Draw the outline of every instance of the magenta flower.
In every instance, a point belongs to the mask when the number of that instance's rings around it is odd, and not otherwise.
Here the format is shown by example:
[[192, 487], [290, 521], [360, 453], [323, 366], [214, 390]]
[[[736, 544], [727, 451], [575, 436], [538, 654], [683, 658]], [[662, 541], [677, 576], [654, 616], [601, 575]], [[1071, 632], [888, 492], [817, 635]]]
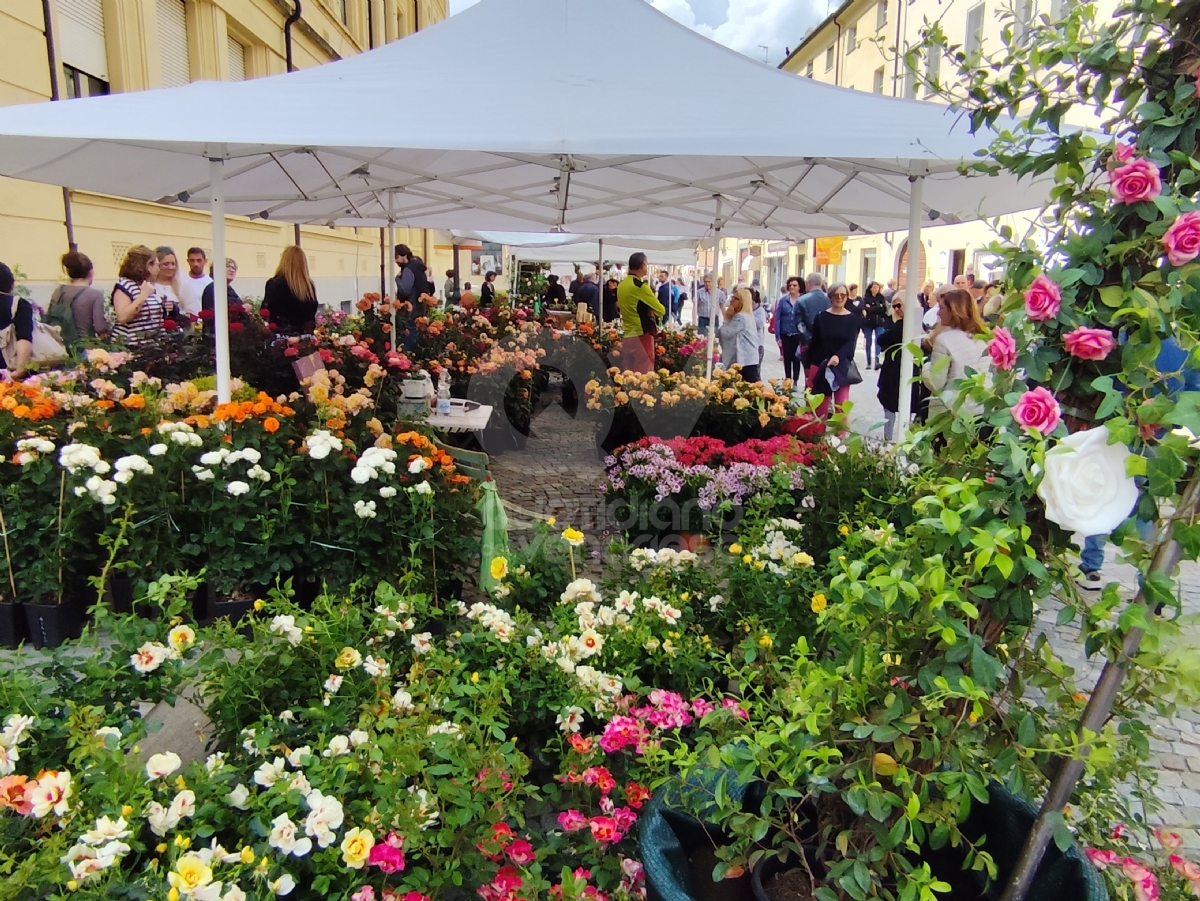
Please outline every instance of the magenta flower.
[[1011, 332], [1006, 327], [997, 327], [987, 347], [988, 352], [996, 368], [1003, 370], [1011, 370], [1015, 365], [1017, 358], [1017, 348], [1015, 340]]
[[1162, 243], [1166, 251], [1168, 260], [1174, 266], [1182, 266], [1195, 259], [1200, 253], [1200, 212], [1190, 211], [1179, 216], [1163, 236]]
[[1120, 859], [1116, 852], [1109, 850], [1104, 850], [1089, 848], [1085, 850], [1085, 854], [1098, 870], [1104, 871], [1108, 866], [1114, 866], [1118, 864]]
[[1012, 413], [1018, 425], [1037, 431], [1043, 435], [1048, 435], [1055, 429], [1061, 420], [1061, 409], [1053, 394], [1044, 387], [1038, 387], [1024, 393], [1012, 409]]
[[1116, 346], [1112, 333], [1107, 330], [1085, 327], [1080, 327], [1064, 336], [1064, 341], [1069, 354], [1083, 360], [1099, 361], [1106, 358]]
[[1057, 316], [1061, 308], [1061, 290], [1058, 285], [1044, 274], [1040, 274], [1034, 281], [1024, 294], [1027, 315], [1034, 321], [1047, 321]]
[[385, 841], [372, 846], [368, 858], [368, 863], [378, 867], [383, 873], [388, 874], [405, 870], [405, 861], [402, 846], [403, 841], [393, 831]]
[[1133, 157], [1135, 152], [1135, 148], [1132, 144], [1122, 143], [1118, 143], [1111, 154], [1114, 161], [1121, 163], [1128, 163]]
[[588, 827], [588, 819], [578, 810], [572, 809], [559, 813], [558, 820], [564, 831], [571, 832], [577, 831]]
[[1145, 158], [1138, 158], [1113, 170], [1110, 177], [1113, 196], [1117, 203], [1128, 204], [1151, 200], [1161, 194], [1162, 188], [1159, 168]]

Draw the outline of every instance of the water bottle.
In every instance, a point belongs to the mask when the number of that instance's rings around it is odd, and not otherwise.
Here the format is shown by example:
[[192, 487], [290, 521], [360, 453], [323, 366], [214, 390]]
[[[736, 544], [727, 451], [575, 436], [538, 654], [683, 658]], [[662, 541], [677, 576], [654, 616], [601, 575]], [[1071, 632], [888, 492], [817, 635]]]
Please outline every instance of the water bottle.
[[439, 383], [437, 393], [437, 403], [436, 407], [438, 415], [449, 415], [451, 410], [451, 400], [449, 386], [449, 379], [447, 375], [444, 375], [439, 378]]

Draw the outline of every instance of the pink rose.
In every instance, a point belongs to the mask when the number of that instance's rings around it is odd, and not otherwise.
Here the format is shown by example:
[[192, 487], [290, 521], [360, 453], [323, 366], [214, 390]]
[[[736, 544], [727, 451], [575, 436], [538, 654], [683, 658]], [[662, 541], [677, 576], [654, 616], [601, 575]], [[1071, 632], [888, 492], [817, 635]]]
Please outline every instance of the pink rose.
[[[1165, 848], [1171, 850], [1179, 849], [1182, 845], [1183, 841], [1182, 837], [1177, 833], [1155, 828], [1154, 835]], [[1200, 871], [1198, 871], [1196, 878], [1200, 878]]]
[[1060, 406], [1052, 393], [1043, 387], [1038, 387], [1024, 393], [1012, 409], [1013, 417], [1020, 426], [1038, 431], [1043, 435], [1047, 435], [1054, 431], [1061, 420]]
[[1171, 854], [1168, 858], [1171, 865], [1178, 874], [1190, 882], [1195, 882], [1200, 881], [1200, 868], [1195, 863], [1176, 854]]
[[1200, 253], [1200, 212], [1192, 211], [1180, 215], [1168, 229], [1162, 240], [1169, 262], [1175, 266], [1181, 266], [1195, 259]]
[[1105, 359], [1117, 345], [1111, 333], [1104, 329], [1081, 327], [1063, 336], [1068, 353], [1080, 359], [1097, 361]]
[[1061, 290], [1058, 285], [1044, 274], [1040, 274], [1034, 281], [1024, 295], [1027, 314], [1033, 321], [1047, 321], [1057, 316], [1061, 308]]
[[1120, 163], [1126, 163], [1132, 159], [1135, 151], [1134, 145], [1125, 143], [1118, 143], [1112, 153], [1112, 159]]
[[1004, 327], [997, 327], [994, 332], [992, 340], [988, 343], [987, 350], [996, 368], [1003, 370], [1011, 370], [1016, 363], [1017, 355], [1017, 349], [1015, 339], [1009, 330]]
[[579, 811], [575, 809], [570, 809], [559, 814], [558, 820], [563, 829], [568, 832], [573, 832], [585, 828], [589, 825], [588, 818]]
[[1097, 869], [1103, 871], [1109, 866], [1114, 866], [1119, 862], [1119, 858], [1115, 851], [1090, 848], [1084, 851], [1087, 856]]
[[1115, 169], [1111, 174], [1112, 193], [1117, 203], [1127, 204], [1151, 200], [1161, 193], [1162, 187], [1159, 170], [1157, 166], [1145, 159], [1136, 159]]

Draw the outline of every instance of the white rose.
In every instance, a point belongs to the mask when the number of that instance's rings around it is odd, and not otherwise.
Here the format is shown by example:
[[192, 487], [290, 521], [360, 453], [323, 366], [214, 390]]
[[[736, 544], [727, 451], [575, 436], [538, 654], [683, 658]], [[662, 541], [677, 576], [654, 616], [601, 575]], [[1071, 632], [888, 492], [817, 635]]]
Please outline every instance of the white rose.
[[1068, 531], [1092, 535], [1107, 535], [1127, 518], [1137, 503], [1139, 493], [1135, 481], [1126, 471], [1126, 460], [1131, 454], [1124, 444], [1108, 444], [1109, 432], [1104, 426], [1070, 435], [1062, 440], [1046, 454], [1044, 476], [1036, 491], [1045, 503], [1047, 518]]
[[232, 807], [243, 810], [247, 809], [250, 795], [249, 791], [245, 785], [238, 783], [226, 798]]
[[152, 456], [161, 456], [166, 454], [168, 449], [166, 444], [158, 443], [149, 447], [149, 454]]
[[243, 495], [249, 492], [250, 488], [249, 484], [243, 481], [237, 480], [229, 482], [226, 489], [230, 495], [235, 496]]
[[181, 758], [173, 752], [167, 752], [153, 755], [146, 762], [145, 769], [148, 780], [162, 778], [176, 771], [182, 764]]

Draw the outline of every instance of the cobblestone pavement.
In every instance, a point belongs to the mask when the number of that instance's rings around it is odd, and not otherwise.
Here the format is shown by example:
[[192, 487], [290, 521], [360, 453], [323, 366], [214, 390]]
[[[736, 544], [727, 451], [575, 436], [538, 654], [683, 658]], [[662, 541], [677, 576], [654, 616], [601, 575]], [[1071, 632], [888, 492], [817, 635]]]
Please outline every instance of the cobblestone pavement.
[[[594, 428], [582, 418], [574, 419], [555, 403], [534, 419], [533, 433], [524, 451], [511, 451], [493, 459], [492, 471], [504, 499], [581, 529], [588, 536], [588, 573], [599, 575], [601, 552], [616, 533], [597, 489], [603, 476], [603, 464], [596, 450]], [[1182, 833], [1189, 847], [1200, 847], [1200, 711], [1190, 709], [1171, 719], [1161, 719], [1155, 724], [1151, 766], [1158, 771], [1159, 795], [1165, 806], [1160, 821]], [[1089, 692], [1104, 661], [1085, 658], [1076, 627], [1058, 627], [1055, 622], [1059, 607], [1055, 601], [1041, 611], [1038, 628], [1048, 634], [1057, 653], [1078, 672], [1081, 689]], [[860, 347], [857, 357], [865, 381], [852, 389], [851, 426], [861, 434], [882, 438], [883, 411], [875, 396], [876, 380]], [[1185, 614], [1200, 614], [1200, 564], [1185, 564], [1180, 584]], [[1132, 597], [1137, 587], [1134, 567], [1117, 563], [1115, 550], [1110, 547], [1104, 577], [1121, 582], [1126, 597]], [[768, 346], [764, 361], [764, 377], [782, 378], [782, 364], [776, 347]], [[1182, 639], [1188, 649], [1200, 652], [1200, 626], [1187, 628]], [[513, 531], [513, 542], [519, 545], [522, 532]]]

